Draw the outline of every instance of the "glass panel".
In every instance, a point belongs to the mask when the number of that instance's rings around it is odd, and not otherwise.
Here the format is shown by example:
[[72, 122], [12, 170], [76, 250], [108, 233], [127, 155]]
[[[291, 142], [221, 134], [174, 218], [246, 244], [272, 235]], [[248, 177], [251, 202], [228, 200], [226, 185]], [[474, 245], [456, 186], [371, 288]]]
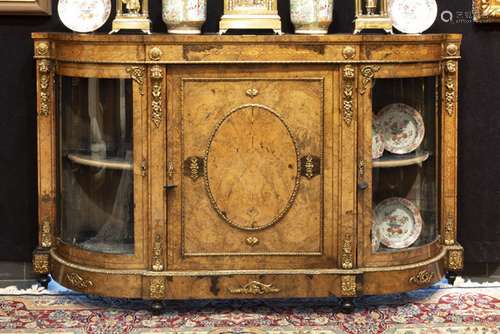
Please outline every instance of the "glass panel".
[[63, 241], [87, 250], [108, 253], [133, 253], [133, 212], [132, 129], [132, 80], [114, 79], [96, 79], [59, 77], [59, 152], [60, 236]]
[[438, 234], [438, 156], [437, 146], [439, 110], [437, 102], [437, 80], [434, 76], [425, 78], [383, 79], [376, 80], [373, 90], [373, 115], [372, 138], [373, 178], [373, 206], [372, 245], [375, 252], [397, 251], [430, 243], [436, 239]]

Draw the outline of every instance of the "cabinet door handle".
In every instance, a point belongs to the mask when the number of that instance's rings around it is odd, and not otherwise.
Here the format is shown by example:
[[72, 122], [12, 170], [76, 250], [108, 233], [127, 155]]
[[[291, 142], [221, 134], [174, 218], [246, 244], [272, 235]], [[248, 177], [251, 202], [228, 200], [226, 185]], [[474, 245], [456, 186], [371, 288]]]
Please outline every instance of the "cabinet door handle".
[[168, 184], [164, 186], [164, 189], [168, 191], [169, 190], [171, 190], [177, 188], [177, 185], [172, 184]]
[[367, 190], [369, 186], [367, 182], [366, 181], [362, 181], [358, 183], [358, 189], [362, 191], [366, 190], [366, 188]]

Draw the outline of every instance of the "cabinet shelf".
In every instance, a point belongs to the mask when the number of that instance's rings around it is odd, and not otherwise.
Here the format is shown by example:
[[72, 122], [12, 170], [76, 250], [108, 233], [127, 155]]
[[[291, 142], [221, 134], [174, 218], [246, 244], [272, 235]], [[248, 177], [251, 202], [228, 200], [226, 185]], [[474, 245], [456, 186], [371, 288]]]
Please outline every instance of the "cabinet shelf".
[[430, 154], [429, 152], [420, 152], [416, 153], [398, 156], [395, 155], [385, 156], [375, 160], [373, 160], [372, 167], [375, 168], [391, 168], [408, 166], [423, 163], [429, 158]]
[[116, 170], [132, 170], [133, 168], [132, 163], [123, 160], [117, 159], [97, 159], [89, 155], [77, 154], [68, 154], [67, 158], [74, 163], [81, 165], [92, 167], [100, 168], [104, 168]]

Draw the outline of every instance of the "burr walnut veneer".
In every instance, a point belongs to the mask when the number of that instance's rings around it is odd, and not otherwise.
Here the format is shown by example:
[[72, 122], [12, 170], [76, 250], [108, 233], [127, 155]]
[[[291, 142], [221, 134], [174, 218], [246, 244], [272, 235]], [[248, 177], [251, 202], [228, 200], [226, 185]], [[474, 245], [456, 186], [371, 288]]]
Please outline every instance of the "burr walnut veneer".
[[[96, 295], [150, 299], [320, 297], [335, 296], [351, 298], [365, 294], [381, 294], [407, 291], [431, 285], [448, 273], [454, 274], [463, 267], [463, 251], [456, 241], [456, 192], [458, 69], [461, 36], [440, 34], [412, 36], [397, 35], [261, 36], [122, 36], [34, 33], [37, 73], [39, 246], [34, 253], [34, 270], [41, 275], [50, 273], [55, 280], [72, 289]], [[417, 108], [428, 122], [426, 152], [405, 158], [389, 156], [385, 162], [372, 162], [372, 117], [385, 104], [403, 100]], [[374, 246], [372, 210], [377, 202], [395, 193], [419, 203], [425, 223], [420, 241], [405, 249], [380, 249]], [[407, 190], [401, 190], [409, 177], [412, 181]]]

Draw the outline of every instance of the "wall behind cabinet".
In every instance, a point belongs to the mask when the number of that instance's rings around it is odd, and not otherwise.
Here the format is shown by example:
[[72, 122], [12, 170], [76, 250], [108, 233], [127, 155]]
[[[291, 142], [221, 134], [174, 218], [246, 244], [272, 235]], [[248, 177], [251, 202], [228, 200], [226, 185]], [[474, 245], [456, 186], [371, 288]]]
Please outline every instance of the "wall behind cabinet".
[[[466, 260], [474, 262], [500, 262], [500, 139], [500, 93], [498, 84], [500, 76], [500, 24], [471, 24], [471, 0], [439, 0], [439, 12], [448, 11], [454, 16], [453, 20], [446, 22], [450, 17], [448, 12], [436, 22], [430, 32], [455, 32], [464, 34], [463, 57], [461, 72], [459, 171], [459, 238], [466, 249]], [[35, 71], [32, 57], [33, 50], [30, 33], [34, 31], [67, 31], [58, 20], [57, 0], [53, 0], [54, 15], [50, 17], [0, 16], [0, 260], [29, 261], [36, 242], [36, 225], [37, 215], [36, 192], [37, 183], [36, 164]], [[336, 33], [352, 33], [353, 1], [337, 0], [335, 6], [335, 22], [330, 31]], [[222, 12], [222, 0], [209, 0], [209, 18], [204, 31], [215, 33], [218, 29], [218, 20]], [[155, 32], [165, 32], [165, 27], [161, 20], [161, 0], [151, 1], [151, 11]], [[282, 13], [289, 13], [289, 1], [279, 0], [279, 6]], [[284, 31], [292, 32], [288, 14], [284, 16]], [[109, 22], [101, 31], [106, 32], [111, 28]]]

